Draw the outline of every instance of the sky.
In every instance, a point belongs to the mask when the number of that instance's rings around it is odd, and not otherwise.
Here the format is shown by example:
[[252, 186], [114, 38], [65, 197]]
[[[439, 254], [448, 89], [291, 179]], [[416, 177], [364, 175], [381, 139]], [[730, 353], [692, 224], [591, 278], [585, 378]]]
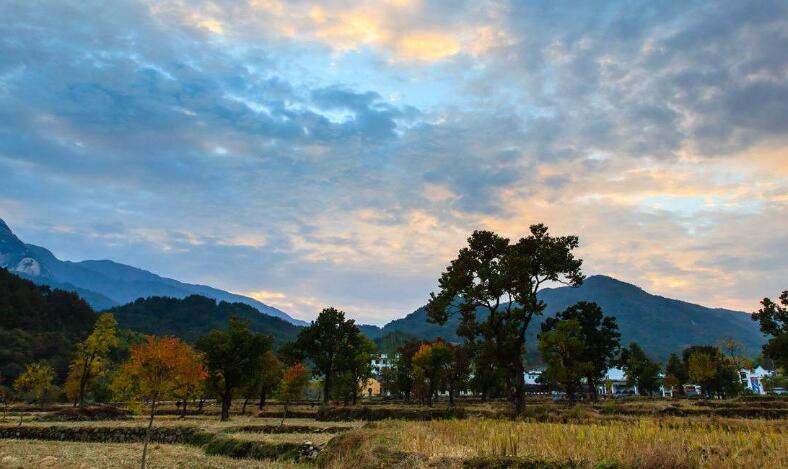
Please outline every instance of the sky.
[[187, 282], [207, 284], [254, 297], [302, 319], [313, 319], [322, 307], [336, 306], [363, 323], [383, 324], [424, 304], [442, 272], [474, 229], [489, 229], [514, 239], [526, 235], [530, 224], [545, 222], [554, 235], [578, 234], [585, 274], [607, 274], [661, 295], [711, 305], [753, 312], [763, 296], [776, 296], [788, 286], [788, 1], [453, 1], [383, 0], [374, 1], [4, 0], [0, 12], [0, 215], [24, 241], [50, 248], [61, 260], [112, 259]]

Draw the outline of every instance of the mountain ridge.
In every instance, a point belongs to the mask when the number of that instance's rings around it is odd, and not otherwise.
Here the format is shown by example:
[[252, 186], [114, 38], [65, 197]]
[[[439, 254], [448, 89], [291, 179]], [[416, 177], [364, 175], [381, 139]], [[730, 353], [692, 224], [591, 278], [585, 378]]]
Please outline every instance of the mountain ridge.
[[307, 322], [293, 318], [283, 311], [251, 298], [204, 285], [187, 283], [165, 277], [143, 269], [109, 260], [64, 261], [59, 259], [50, 251], [43, 247], [22, 242], [13, 232], [5, 221], [0, 218], [0, 266], [35, 283], [78, 293], [96, 309], [101, 310], [133, 302], [139, 298], [159, 297], [185, 298], [191, 295], [200, 295], [220, 301], [242, 303], [248, 305], [269, 316], [277, 317], [295, 325], [304, 326]]
[[[742, 343], [749, 355], [756, 356], [765, 340], [758, 327], [748, 313], [721, 308], [711, 308], [696, 304], [652, 294], [638, 286], [606, 275], [594, 275], [587, 278], [582, 286], [546, 288], [539, 292], [539, 296], [547, 305], [544, 315], [534, 317], [527, 332], [527, 343], [531, 351], [534, 347], [541, 323], [547, 318], [579, 301], [593, 301], [601, 306], [606, 315], [615, 317], [622, 334], [622, 346], [634, 340], [655, 357], [663, 359], [672, 352], [678, 353], [687, 346], [701, 344], [715, 344], [724, 337], [731, 337]], [[404, 317], [391, 321], [376, 331], [367, 328], [367, 334], [378, 340], [392, 333], [403, 333], [432, 340], [439, 337], [452, 341], [460, 341], [456, 334], [457, 318], [453, 317], [444, 325], [431, 324], [426, 321], [426, 307], [422, 306]]]

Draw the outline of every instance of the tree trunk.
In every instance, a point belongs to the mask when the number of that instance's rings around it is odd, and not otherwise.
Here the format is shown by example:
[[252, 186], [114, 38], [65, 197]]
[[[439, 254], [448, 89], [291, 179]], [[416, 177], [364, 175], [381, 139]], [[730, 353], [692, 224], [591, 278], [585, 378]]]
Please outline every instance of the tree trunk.
[[245, 415], [247, 406], [249, 401], [250, 400], [248, 396], [246, 397], [245, 397], [243, 405], [241, 414], [244, 415]]
[[511, 397], [515, 416], [521, 416], [525, 411], [526, 404], [525, 399], [524, 367], [521, 358], [518, 357], [512, 367], [512, 395]]
[[84, 397], [86, 389], [87, 383], [90, 377], [90, 366], [93, 360], [93, 354], [91, 357], [84, 362], [83, 368], [83, 372], [80, 378], [79, 401], [79, 407], [81, 410], [84, 406]]
[[452, 407], [454, 404], [454, 386], [450, 384], [448, 389], [449, 397], [449, 403]]
[[205, 401], [205, 400], [202, 396], [199, 400], [198, 405], [198, 410], [201, 414], [202, 413]]
[[180, 418], [185, 418], [186, 414], [187, 403], [188, 401], [187, 399], [183, 399], [182, 406], [181, 414]]
[[259, 410], [262, 410], [265, 404], [266, 398], [266, 391], [264, 390], [262, 390], [260, 396], [258, 407]]
[[153, 397], [151, 401], [150, 414], [149, 421], [146, 432], [144, 440], [143, 450], [141, 464], [141, 469], [145, 469], [146, 465], [147, 448], [150, 440], [150, 436], [155, 414], [156, 402], [157, 397]]
[[285, 400], [283, 404], [283, 414], [282, 419], [280, 423], [280, 427], [283, 427], [285, 420], [288, 408], [288, 400]]
[[591, 375], [587, 375], [587, 382], [588, 384], [591, 397], [594, 402], [598, 401], [598, 392], [597, 388], [596, 383], [593, 376]]
[[232, 403], [232, 392], [228, 389], [222, 396], [221, 412], [221, 416], [220, 421], [228, 421], [230, 416], [229, 411], [230, 413], [230, 407]]
[[332, 384], [332, 380], [331, 373], [329, 373], [325, 375], [325, 377], [323, 389], [323, 401], [326, 405], [329, 401], [331, 388]]

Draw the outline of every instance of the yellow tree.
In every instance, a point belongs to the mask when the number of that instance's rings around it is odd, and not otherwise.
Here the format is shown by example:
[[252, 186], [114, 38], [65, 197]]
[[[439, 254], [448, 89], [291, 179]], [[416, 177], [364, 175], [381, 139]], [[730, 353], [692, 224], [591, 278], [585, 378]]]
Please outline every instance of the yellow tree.
[[141, 467], [145, 469], [147, 450], [157, 405], [161, 400], [175, 398], [186, 389], [196, 389], [207, 376], [200, 355], [184, 342], [173, 337], [160, 339], [148, 336], [143, 344], [132, 348], [130, 359], [122, 365], [112, 384], [112, 388], [116, 398], [129, 400], [133, 407], [139, 408], [141, 403], [145, 401], [149, 403], [149, 420], [144, 441]]
[[85, 341], [78, 344], [76, 355], [69, 368], [69, 372], [65, 385], [67, 396], [78, 404], [81, 409], [84, 405], [84, 400], [87, 388], [92, 380], [103, 373], [103, 361], [110, 350], [118, 345], [118, 339], [116, 335], [117, 322], [111, 313], [103, 313], [96, 321], [93, 331]]
[[[29, 395], [34, 403], [38, 403], [43, 407], [44, 400], [47, 395], [53, 388], [53, 381], [55, 376], [55, 372], [51, 366], [41, 363], [32, 363], [27, 366], [25, 371], [18, 377], [14, 383], [14, 388], [17, 393], [21, 395]], [[20, 426], [22, 421], [22, 415], [20, 412]]]

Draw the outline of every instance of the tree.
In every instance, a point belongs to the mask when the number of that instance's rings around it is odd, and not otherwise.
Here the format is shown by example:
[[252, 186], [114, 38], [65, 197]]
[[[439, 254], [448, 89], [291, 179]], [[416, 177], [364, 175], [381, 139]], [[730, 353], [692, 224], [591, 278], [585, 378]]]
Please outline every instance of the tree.
[[483, 342], [472, 344], [466, 344], [472, 351], [472, 361], [473, 375], [469, 382], [474, 390], [481, 395], [481, 399], [485, 401], [489, 398], [499, 397], [506, 395], [506, 373], [504, 368], [499, 365], [496, 359], [494, 350], [490, 343]]
[[275, 391], [282, 378], [283, 370], [282, 364], [273, 352], [268, 351], [262, 355], [262, 368], [259, 374], [259, 401], [258, 408], [262, 409], [268, 396]]
[[627, 376], [627, 384], [637, 386], [639, 395], [651, 395], [659, 389], [660, 381], [659, 377], [660, 365], [648, 358], [640, 346], [636, 342], [631, 342], [628, 348], [623, 350], [621, 354], [620, 361]]
[[457, 345], [447, 344], [451, 353], [448, 361], [444, 362], [444, 374], [445, 382], [449, 396], [450, 405], [454, 405], [454, 398], [456, 393], [466, 388], [469, 379], [471, 358], [470, 356], [469, 347], [462, 345]]
[[575, 258], [572, 252], [579, 244], [577, 236], [554, 237], [549, 235], [547, 226], [540, 224], [530, 226], [530, 235], [513, 244], [507, 239], [489, 231], [476, 231], [468, 239], [468, 246], [460, 250], [439, 280], [440, 293], [432, 293], [427, 307], [429, 321], [443, 325], [451, 314], [460, 314], [460, 322], [457, 333], [469, 343], [488, 342], [499, 367], [506, 372], [507, 384], [515, 413], [519, 415], [524, 411], [525, 403], [524, 361], [526, 333], [533, 316], [542, 314], [547, 305], [537, 297], [538, 290], [547, 282], [558, 282], [573, 286], [582, 284], [581, 260]]
[[283, 415], [280, 423], [280, 427], [284, 425], [285, 420], [290, 402], [302, 396], [305, 389], [309, 381], [307, 370], [303, 363], [299, 363], [286, 368], [283, 372], [282, 379], [279, 385], [277, 394], [278, 398], [283, 403]]
[[80, 408], [84, 407], [84, 400], [87, 388], [91, 381], [103, 372], [103, 362], [110, 350], [118, 345], [118, 339], [116, 335], [117, 322], [111, 313], [105, 313], [100, 315], [95, 324], [92, 332], [85, 341], [78, 344], [76, 354], [69, 367], [66, 390], [69, 397], [75, 399]]
[[705, 345], [689, 347], [683, 351], [683, 358], [690, 380], [701, 386], [703, 393], [708, 396], [716, 395], [722, 397], [737, 394], [742, 388], [738, 371], [727, 357], [716, 346]]
[[441, 384], [445, 378], [447, 364], [452, 358], [452, 351], [449, 345], [439, 338], [433, 343], [422, 344], [417, 352], [413, 355], [412, 362], [415, 375], [423, 378], [426, 385], [426, 389], [427, 405], [431, 406], [433, 397], [437, 392]]
[[25, 371], [18, 377], [14, 383], [14, 389], [20, 396], [28, 396], [33, 403], [37, 403], [43, 407], [44, 402], [50, 392], [54, 389], [53, 381], [55, 377], [55, 370], [50, 366], [43, 363], [32, 363], [27, 365]]
[[419, 340], [412, 340], [404, 344], [398, 349], [395, 364], [395, 368], [397, 387], [404, 396], [406, 402], [410, 400], [412, 390], [414, 385], [413, 368], [412, 358], [424, 342]]
[[221, 399], [221, 421], [229, 421], [229, 413], [234, 393], [255, 379], [260, 370], [263, 354], [271, 349], [271, 337], [252, 332], [249, 322], [233, 317], [228, 322], [226, 331], [214, 330], [197, 340], [196, 348], [204, 354], [208, 369], [208, 380], [210, 389]]
[[752, 319], [759, 322], [761, 332], [772, 337], [763, 347], [763, 354], [772, 359], [775, 363], [784, 373], [788, 373], [788, 290], [784, 290], [779, 298], [779, 305], [768, 298], [764, 298], [761, 302], [762, 308], [757, 312], [752, 315]]
[[117, 400], [129, 400], [133, 408], [141, 408], [143, 402], [149, 402], [149, 419], [144, 441], [141, 463], [141, 468], [145, 469], [147, 451], [157, 406], [160, 401], [177, 397], [184, 388], [197, 387], [207, 376], [202, 361], [202, 357], [187, 344], [179, 339], [172, 337], [159, 339], [149, 335], [143, 344], [133, 347], [130, 359], [123, 364], [116, 375], [112, 387]]
[[4, 378], [0, 373], [0, 405], [2, 405], [3, 411], [2, 421], [5, 422], [7, 415], [10, 398], [10, 390], [3, 384]]
[[708, 394], [714, 386], [714, 382], [717, 375], [717, 365], [714, 358], [711, 353], [703, 351], [696, 351], [689, 356], [688, 363], [688, 374], [690, 379], [694, 382], [700, 385], [704, 394]]
[[[666, 375], [665, 384], [674, 387], [678, 386], [682, 395], [684, 394], [683, 385], [687, 383], [688, 379], [688, 373], [686, 368], [677, 354], [671, 353], [668, 359], [665, 369]], [[672, 379], [668, 381], [668, 377], [672, 377]]]
[[551, 327], [539, 334], [539, 349], [547, 366], [542, 376], [546, 383], [563, 388], [566, 392], [570, 402], [574, 402], [576, 393], [580, 386], [581, 378], [593, 372], [594, 365], [593, 360], [588, 354], [581, 325], [576, 319], [553, 321]]
[[381, 395], [386, 396], [397, 394], [397, 385], [396, 369], [389, 366], [382, 366], [377, 374], [377, 378], [381, 386]]
[[542, 325], [542, 331], [546, 332], [555, 328], [556, 324], [563, 320], [576, 320], [580, 327], [581, 337], [584, 347], [584, 352], [582, 356], [588, 358], [592, 366], [588, 368], [585, 377], [591, 395], [594, 400], [598, 398], [597, 385], [598, 381], [603, 378], [615, 359], [620, 345], [620, 335], [615, 318], [604, 316], [602, 309], [595, 303], [582, 301], [556, 314], [555, 318], [548, 318]]
[[322, 310], [318, 317], [307, 327], [301, 330], [296, 341], [296, 349], [302, 352], [304, 356], [310, 358], [314, 364], [313, 373], [323, 378], [323, 402], [328, 403], [332, 395], [332, 388], [336, 377], [338, 373], [348, 372], [352, 366], [353, 353], [349, 353], [349, 349], [357, 349], [361, 340], [365, 339], [353, 320], [345, 318], [345, 313], [332, 307], [328, 307]]
[[354, 334], [350, 337], [346, 346], [339, 354], [337, 362], [337, 375], [338, 391], [337, 395], [342, 397], [346, 403], [350, 401], [354, 404], [356, 404], [360, 388], [362, 385], [366, 384], [373, 375], [371, 363], [372, 358], [375, 351], [375, 344], [365, 337], [360, 333]]

